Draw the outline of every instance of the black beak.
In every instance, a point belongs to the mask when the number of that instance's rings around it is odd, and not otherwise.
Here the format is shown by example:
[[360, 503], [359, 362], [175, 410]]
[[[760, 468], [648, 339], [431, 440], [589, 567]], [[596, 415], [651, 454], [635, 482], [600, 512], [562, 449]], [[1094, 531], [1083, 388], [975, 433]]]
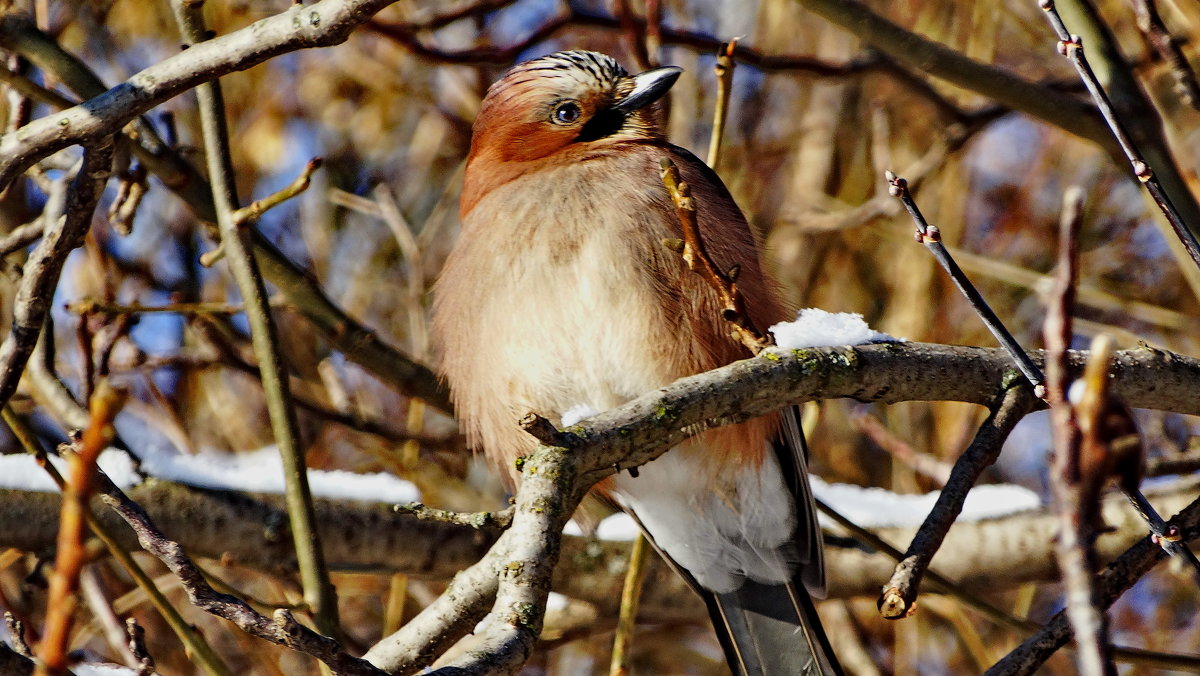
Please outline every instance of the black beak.
[[634, 76], [634, 89], [624, 98], [612, 105], [612, 109], [626, 115], [646, 106], [660, 99], [678, 79], [684, 69], [674, 66], [666, 66], [646, 71]]

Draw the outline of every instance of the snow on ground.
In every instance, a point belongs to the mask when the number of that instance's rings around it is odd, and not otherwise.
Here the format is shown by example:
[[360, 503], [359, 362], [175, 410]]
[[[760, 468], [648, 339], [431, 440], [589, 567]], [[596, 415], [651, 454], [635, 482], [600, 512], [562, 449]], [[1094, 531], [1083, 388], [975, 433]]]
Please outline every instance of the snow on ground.
[[[281, 458], [276, 447], [271, 446], [245, 453], [205, 452], [194, 455], [185, 455], [163, 450], [145, 452], [140, 471], [144, 475], [204, 488], [270, 493], [282, 493], [284, 489], [284, 475]], [[360, 474], [346, 471], [309, 469], [308, 477], [313, 496], [319, 497], [402, 503], [420, 500], [420, 493], [412, 483], [384, 473]], [[45, 491], [57, 490], [47, 474], [30, 455], [1, 455], [0, 460], [0, 488]], [[141, 481], [128, 454], [115, 449], [108, 449], [99, 458], [99, 466], [119, 487], [127, 488]], [[52, 455], [51, 460], [62, 472], [65, 468], [65, 461]]]

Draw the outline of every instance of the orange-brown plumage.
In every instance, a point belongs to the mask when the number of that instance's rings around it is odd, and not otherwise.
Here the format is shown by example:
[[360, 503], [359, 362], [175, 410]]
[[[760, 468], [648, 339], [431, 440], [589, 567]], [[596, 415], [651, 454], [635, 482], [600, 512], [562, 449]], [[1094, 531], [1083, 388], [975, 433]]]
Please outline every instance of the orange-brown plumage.
[[[683, 235], [658, 173], [661, 158], [675, 160], [700, 205], [699, 223], [712, 256], [725, 269], [740, 264], [739, 283], [755, 325], [764, 328], [787, 317], [777, 287], [763, 274], [758, 242], [721, 182], [695, 156], [665, 142], [655, 108], [641, 109], [627, 131], [587, 143], [574, 143], [578, 128], [549, 123], [541, 102], [558, 98], [547, 93], [544, 72], [517, 67], [491, 88], [476, 121], [460, 207], [463, 240], [451, 255], [438, 286], [435, 331], [444, 347], [442, 364], [472, 445], [483, 449], [514, 479], [514, 459], [531, 451], [534, 441], [512, 423], [531, 410], [553, 418], [561, 412], [538, 407], [537, 397], [515, 402], [503, 388], [484, 393], [474, 392], [480, 384], [469, 332], [481, 307], [489, 302], [487, 286], [500, 285], [526, 267], [559, 267], [582, 252], [582, 242], [615, 225], [619, 245], [591, 251], [617, 272], [607, 281], [613, 288], [643, 295], [644, 315], [623, 320], [653, 328], [638, 352], [625, 355], [631, 366], [658, 373], [654, 387], [749, 356], [722, 319], [716, 294], [661, 241]], [[722, 454], [735, 453], [754, 463], [761, 459], [764, 441], [775, 433], [774, 415], [751, 422], [708, 432], [708, 447]], [[505, 309], [514, 324], [533, 312], [551, 311], [536, 294]], [[527, 205], [529, 192], [553, 194], [557, 197], [529, 205], [534, 212], [548, 205], [552, 214], [534, 216], [513, 212], [514, 205]], [[583, 120], [611, 98], [590, 90], [580, 100]], [[552, 334], [540, 337], [547, 342], [561, 340]]]

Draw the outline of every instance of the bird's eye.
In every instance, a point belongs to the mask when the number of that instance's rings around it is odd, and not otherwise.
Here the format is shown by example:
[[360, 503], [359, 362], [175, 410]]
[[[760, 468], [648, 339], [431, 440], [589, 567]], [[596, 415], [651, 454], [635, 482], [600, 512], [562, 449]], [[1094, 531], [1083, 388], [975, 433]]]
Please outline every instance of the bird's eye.
[[572, 102], [565, 102], [556, 107], [553, 113], [553, 120], [560, 124], [571, 124], [577, 121], [581, 115], [581, 111], [578, 105]]

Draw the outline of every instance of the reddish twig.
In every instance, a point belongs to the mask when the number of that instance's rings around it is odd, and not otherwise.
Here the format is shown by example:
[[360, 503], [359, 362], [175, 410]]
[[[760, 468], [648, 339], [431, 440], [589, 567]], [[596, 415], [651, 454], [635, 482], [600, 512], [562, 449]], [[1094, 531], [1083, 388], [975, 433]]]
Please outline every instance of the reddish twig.
[[38, 656], [48, 675], [67, 674], [70, 630], [76, 606], [80, 572], [86, 560], [84, 539], [89, 499], [92, 493], [97, 459], [114, 437], [112, 425], [125, 397], [102, 380], [90, 402], [90, 421], [75, 452], [68, 457], [68, 479], [63, 499], [56, 547], [57, 551], [53, 576], [50, 583], [43, 636], [38, 648]]
[[918, 451], [906, 442], [898, 438], [888, 430], [878, 418], [866, 412], [862, 406], [851, 414], [853, 424], [886, 452], [912, 469], [936, 482], [938, 486], [945, 486], [953, 469], [951, 465], [929, 454]]
[[[1050, 477], [1059, 529], [1055, 550], [1062, 573], [1067, 612], [1076, 638], [1078, 671], [1086, 676], [1114, 676], [1115, 670], [1109, 647], [1107, 619], [1097, 606], [1093, 581], [1097, 558], [1093, 544], [1099, 528], [1099, 491], [1107, 478], [1097, 466], [1084, 467], [1081, 425], [1067, 396], [1068, 383], [1067, 354], [1073, 333], [1071, 318], [1078, 275], [1077, 242], [1082, 210], [1082, 190], [1073, 187], [1065, 195], [1060, 230], [1058, 265], [1044, 328], [1046, 351], [1046, 396], [1051, 412], [1054, 451]], [[1105, 380], [1112, 349], [1103, 356], [1093, 354], [1088, 366], [1089, 370], [1100, 369], [1100, 381]]]

